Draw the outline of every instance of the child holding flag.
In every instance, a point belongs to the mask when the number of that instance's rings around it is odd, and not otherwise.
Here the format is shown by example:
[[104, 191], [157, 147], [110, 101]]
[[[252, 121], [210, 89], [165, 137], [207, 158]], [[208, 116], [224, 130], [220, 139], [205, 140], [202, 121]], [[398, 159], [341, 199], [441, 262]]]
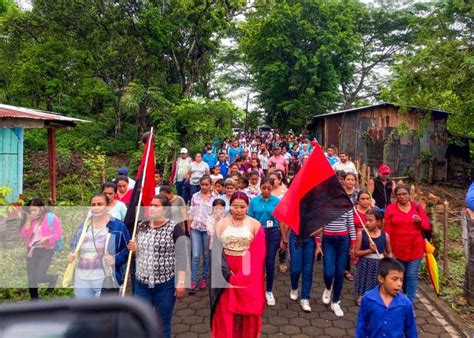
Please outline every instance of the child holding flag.
[[355, 257], [361, 257], [357, 264], [355, 287], [355, 292], [357, 296], [357, 302], [360, 306], [361, 299], [365, 292], [374, 288], [378, 285], [377, 278], [377, 268], [379, 259], [376, 253], [377, 251], [382, 257], [385, 256], [391, 257], [392, 255], [389, 236], [385, 232], [381, 230], [383, 227], [383, 221], [384, 215], [378, 208], [373, 208], [365, 213], [366, 222], [365, 225], [368, 233], [369, 233], [373, 243], [370, 242], [367, 233], [363, 229], [357, 233], [355, 252]]

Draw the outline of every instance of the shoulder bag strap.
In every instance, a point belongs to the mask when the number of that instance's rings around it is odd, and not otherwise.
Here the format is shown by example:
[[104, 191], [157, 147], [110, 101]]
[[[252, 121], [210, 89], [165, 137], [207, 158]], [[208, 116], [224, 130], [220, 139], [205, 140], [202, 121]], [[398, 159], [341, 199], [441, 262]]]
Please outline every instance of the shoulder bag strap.
[[[103, 259], [107, 250], [107, 237], [106, 240], [106, 245], [104, 249], [104, 255], [101, 256], [100, 259], [101, 266], [105, 276], [108, 276], [105, 270], [104, 264], [103, 263]], [[100, 257], [99, 253], [96, 246], [95, 239], [93, 224], [91, 224], [91, 230], [93, 242], [93, 244], [96, 252]], [[108, 232], [107, 235], [109, 234]]]

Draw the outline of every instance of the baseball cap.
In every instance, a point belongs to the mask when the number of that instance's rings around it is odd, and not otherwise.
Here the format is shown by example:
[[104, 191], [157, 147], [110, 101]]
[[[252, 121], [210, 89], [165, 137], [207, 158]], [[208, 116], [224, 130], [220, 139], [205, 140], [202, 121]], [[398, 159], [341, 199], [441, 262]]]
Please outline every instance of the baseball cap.
[[181, 147], [180, 153], [182, 154], [183, 153], [187, 154], [188, 152], [187, 148], [183, 147], [182, 149]]
[[121, 175], [128, 176], [128, 168], [123, 166], [124, 167], [121, 167], [118, 171], [118, 175]]
[[378, 168], [378, 172], [381, 174], [390, 174], [391, 172], [391, 168], [387, 165], [383, 164]]

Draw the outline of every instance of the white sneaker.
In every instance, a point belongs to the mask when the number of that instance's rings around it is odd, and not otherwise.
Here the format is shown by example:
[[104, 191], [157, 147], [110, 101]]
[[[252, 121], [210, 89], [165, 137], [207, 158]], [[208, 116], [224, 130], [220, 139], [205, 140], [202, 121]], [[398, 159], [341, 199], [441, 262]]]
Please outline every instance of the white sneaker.
[[331, 301], [331, 297], [332, 289], [329, 290], [325, 289], [322, 296], [322, 300], [323, 304], [327, 304], [326, 305], [330, 303]]
[[298, 289], [296, 290], [291, 290], [290, 293], [290, 299], [296, 301], [298, 298]]
[[272, 292], [266, 292], [266, 299], [267, 305], [271, 306], [275, 306], [276, 302]]
[[336, 302], [338, 303], [331, 303], [331, 309], [335, 314], [338, 317], [343, 317], [344, 315], [344, 313], [340, 306], [340, 302]]
[[311, 308], [309, 304], [309, 300], [307, 299], [301, 299], [300, 301], [300, 305], [303, 310], [303, 311], [307, 312], [311, 312]]

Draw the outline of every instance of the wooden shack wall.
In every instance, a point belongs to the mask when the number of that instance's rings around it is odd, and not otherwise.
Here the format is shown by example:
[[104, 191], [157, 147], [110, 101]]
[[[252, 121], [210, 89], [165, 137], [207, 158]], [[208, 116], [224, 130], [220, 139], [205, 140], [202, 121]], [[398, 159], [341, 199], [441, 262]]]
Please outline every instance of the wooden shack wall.
[[[395, 107], [389, 105], [369, 108], [362, 111], [352, 112], [325, 117], [318, 121], [315, 130], [316, 137], [325, 146], [334, 145], [339, 151], [344, 150], [355, 160], [359, 160], [371, 167], [374, 176], [375, 170], [382, 162], [391, 166], [394, 176], [402, 176], [411, 175], [417, 178], [426, 178], [430, 164], [433, 168], [433, 178], [436, 182], [451, 179], [448, 170], [452, 165], [447, 153], [449, 144], [447, 126], [447, 117], [445, 113], [435, 112], [429, 113], [430, 117], [426, 120], [426, 113], [414, 110], [402, 113]], [[392, 131], [403, 123], [408, 127], [409, 133], [400, 136]], [[421, 138], [416, 134], [422, 124], [425, 129], [425, 134]], [[469, 162], [469, 156], [462, 155], [463, 159], [456, 158], [455, 161]], [[423, 158], [422, 154], [430, 155], [433, 159], [431, 164]]]

